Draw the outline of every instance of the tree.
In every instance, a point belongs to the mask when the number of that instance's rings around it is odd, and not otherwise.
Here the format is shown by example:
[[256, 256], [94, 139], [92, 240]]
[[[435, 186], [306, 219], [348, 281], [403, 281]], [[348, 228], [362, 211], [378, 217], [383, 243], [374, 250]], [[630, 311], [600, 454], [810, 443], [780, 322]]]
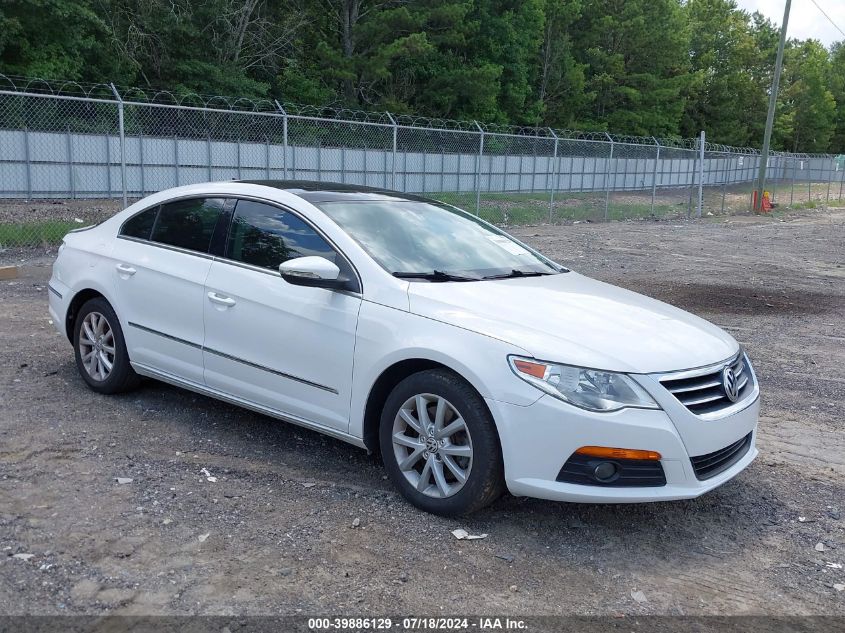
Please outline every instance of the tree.
[[[770, 25], [758, 15], [753, 28], [750, 15], [738, 9], [735, 0], [690, 0], [685, 7], [690, 33], [690, 60], [692, 79], [681, 128], [683, 136], [694, 136], [701, 130], [705, 130], [711, 140], [742, 147], [761, 143], [767, 108], [767, 93], [770, 74], [766, 69], [766, 63], [778, 41], [768, 39]], [[755, 31], [763, 34], [755, 37]]]
[[545, 24], [539, 58], [539, 66], [537, 84], [537, 98], [542, 122], [547, 125], [569, 128], [579, 127], [579, 119], [587, 109], [595, 95], [586, 91], [585, 73], [588, 65], [576, 61], [571, 32], [574, 22], [581, 16], [581, 0], [547, 0], [545, 8]]
[[845, 154], [845, 41], [836, 43], [831, 49], [828, 85], [836, 103], [836, 109], [833, 134], [830, 143], [830, 151], [837, 154]]
[[788, 150], [796, 152], [827, 152], [835, 129], [836, 103], [833, 95], [825, 84], [830, 74], [830, 61], [827, 50], [817, 40], [808, 40], [803, 42], [795, 43], [785, 52], [783, 101], [793, 123], [791, 131], [783, 140]]
[[677, 135], [684, 106], [683, 94], [689, 82], [688, 33], [679, 0], [585, 0], [581, 16], [572, 29], [574, 45], [580, 62], [587, 64], [586, 81], [587, 90], [596, 94], [595, 99], [583, 119], [590, 127], [631, 134], [652, 135]]
[[116, 65], [102, 44], [106, 31], [106, 25], [90, 0], [5, 0], [0, 8], [0, 73], [61, 80], [89, 80], [102, 81], [117, 74]]
[[[335, 106], [522, 125], [592, 129], [631, 134], [695, 136], [703, 128], [711, 141], [740, 145], [760, 145], [780, 30], [761, 14], [742, 12], [732, 0], [4, 0], [0, 5], [0, 73], [68, 80], [138, 85], [175, 92], [273, 98], [320, 106]], [[826, 52], [816, 41], [789, 41], [773, 137], [773, 149], [845, 150], [845, 41]]]
[[264, 95], [286, 56], [292, 52], [293, 34], [303, 23], [301, 14], [291, 7], [270, 3], [266, 0], [207, 0], [203, 2], [192, 0], [97, 0], [99, 14], [107, 17], [107, 45], [121, 61], [128, 82], [167, 88], [174, 91], [245, 96]]

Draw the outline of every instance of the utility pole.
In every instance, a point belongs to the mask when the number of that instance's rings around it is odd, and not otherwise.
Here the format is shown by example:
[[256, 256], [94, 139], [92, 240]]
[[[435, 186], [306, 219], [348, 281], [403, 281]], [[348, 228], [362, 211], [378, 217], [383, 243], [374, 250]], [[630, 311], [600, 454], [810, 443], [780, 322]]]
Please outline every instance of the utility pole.
[[[786, 38], [788, 22], [791, 6], [791, 0], [786, 0], [784, 15], [771, 90], [763, 144], [760, 161], [756, 202], [762, 209], [762, 201], [766, 178], [767, 163], [776, 106]], [[758, 208], [754, 208], [755, 213]]]

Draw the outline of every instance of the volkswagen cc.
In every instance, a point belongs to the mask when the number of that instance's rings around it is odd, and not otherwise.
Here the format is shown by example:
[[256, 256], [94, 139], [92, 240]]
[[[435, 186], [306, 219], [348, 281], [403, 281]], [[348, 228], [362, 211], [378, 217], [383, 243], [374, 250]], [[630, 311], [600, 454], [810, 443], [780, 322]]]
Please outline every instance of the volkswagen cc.
[[80, 376], [93, 391], [109, 395], [136, 387], [143, 375], [336, 437], [381, 455], [391, 481], [408, 501], [429, 512], [453, 516], [481, 509], [503, 493], [572, 502], [637, 502], [694, 498], [730, 480], [754, 460], [760, 389], [747, 354], [730, 335], [706, 321], [664, 303], [577, 274], [473, 215], [430, 199], [368, 187], [293, 181], [231, 181], [177, 187], [146, 197], [99, 225], [69, 232], [60, 248], [49, 285], [49, 312], [57, 328], [72, 343]]

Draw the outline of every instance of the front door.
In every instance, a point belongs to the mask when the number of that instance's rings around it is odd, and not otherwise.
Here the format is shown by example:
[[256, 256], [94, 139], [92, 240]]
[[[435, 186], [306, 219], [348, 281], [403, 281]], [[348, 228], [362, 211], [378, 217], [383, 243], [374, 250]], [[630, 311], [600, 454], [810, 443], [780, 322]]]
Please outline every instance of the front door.
[[291, 416], [344, 432], [348, 431], [353, 357], [357, 322], [361, 299], [358, 293], [290, 285], [281, 278], [277, 267], [288, 259], [312, 255], [325, 257], [339, 265], [342, 274], [354, 279], [354, 272], [346, 260], [311, 226], [293, 212], [271, 204], [239, 199], [235, 208], [224, 256], [212, 263], [205, 286], [204, 309], [205, 334], [204, 345], [205, 382], [210, 387]]

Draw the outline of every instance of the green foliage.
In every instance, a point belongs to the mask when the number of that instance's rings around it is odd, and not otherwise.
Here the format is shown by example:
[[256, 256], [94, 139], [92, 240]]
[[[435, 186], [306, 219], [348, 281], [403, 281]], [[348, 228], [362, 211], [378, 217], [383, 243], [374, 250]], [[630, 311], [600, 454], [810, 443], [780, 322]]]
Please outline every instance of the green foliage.
[[0, 247], [4, 248], [13, 247], [25, 247], [58, 244], [69, 231], [80, 226], [78, 223], [63, 221], [40, 221], [25, 223], [0, 223]]
[[836, 105], [833, 94], [827, 87], [830, 61], [828, 52], [818, 41], [809, 40], [793, 44], [787, 52], [784, 75], [785, 87], [782, 100], [785, 105], [792, 124], [788, 135], [784, 140], [784, 145], [793, 152], [824, 152], [828, 150], [835, 125]]
[[754, 29], [749, 28], [750, 16], [736, 8], [735, 0], [690, 0], [685, 7], [690, 33], [690, 58], [692, 78], [681, 128], [684, 136], [692, 136], [705, 129], [710, 137], [730, 145], [745, 146], [758, 144], [762, 138], [767, 109], [767, 90], [771, 77], [769, 71], [769, 58], [773, 60], [778, 38], [771, 39], [771, 25], [759, 17]]
[[573, 35], [576, 50], [583, 51], [587, 77], [587, 88], [595, 94], [594, 103], [584, 117], [590, 127], [643, 135], [672, 135], [678, 133], [680, 117], [684, 108], [683, 92], [690, 80], [686, 50], [689, 37], [678, 0], [585, 0], [580, 19], [574, 24]]
[[[830, 144], [829, 151], [836, 154], [845, 154], [845, 42], [839, 42], [832, 47], [828, 81], [829, 88], [837, 105], [834, 124], [834, 129]], [[845, 168], [844, 164], [841, 168]]]
[[[274, 98], [286, 101], [515, 124], [595, 129], [629, 134], [694, 136], [704, 128], [710, 140], [735, 145], [758, 145], [762, 139], [779, 31], [767, 18], [740, 10], [732, 0], [345, 0], [5, 0], [0, 6], [0, 73], [165, 88], [172, 91]], [[772, 147], [803, 151], [845, 151], [845, 44], [837, 44], [829, 51], [813, 40], [788, 42]]]

